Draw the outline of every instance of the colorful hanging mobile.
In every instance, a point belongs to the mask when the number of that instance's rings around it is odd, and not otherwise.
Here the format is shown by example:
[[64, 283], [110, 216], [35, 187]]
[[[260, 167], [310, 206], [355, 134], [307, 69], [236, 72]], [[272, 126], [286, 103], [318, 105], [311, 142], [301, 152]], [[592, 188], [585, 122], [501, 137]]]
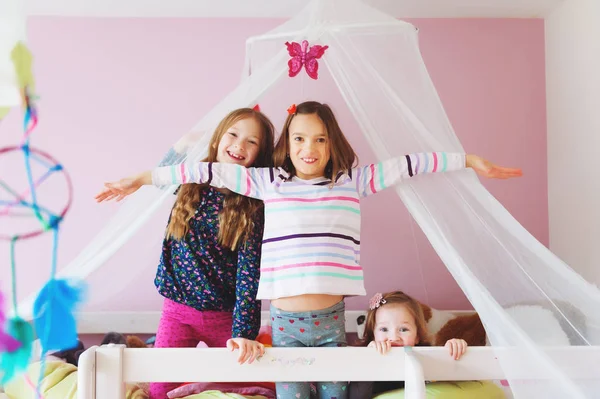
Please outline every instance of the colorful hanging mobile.
[[[0, 176], [0, 225], [4, 226], [0, 234], [0, 241], [8, 241], [10, 248], [10, 256], [12, 299], [12, 317], [8, 318], [4, 312], [2, 293], [0, 291], [0, 368], [3, 374], [0, 384], [4, 385], [20, 374], [26, 371], [31, 355], [33, 340], [38, 337], [42, 351], [40, 381], [44, 373], [44, 357], [49, 351], [69, 349], [77, 345], [77, 333], [74, 312], [76, 307], [82, 300], [84, 290], [81, 283], [56, 278], [58, 240], [60, 226], [71, 205], [73, 192], [70, 177], [61, 164], [45, 152], [30, 146], [30, 136], [38, 124], [38, 114], [33, 94], [34, 82], [32, 71], [32, 56], [25, 43], [19, 42], [11, 49], [10, 58], [14, 67], [24, 115], [23, 127], [24, 131], [23, 139], [19, 145], [0, 148], [0, 157], [17, 156], [22, 159], [19, 165], [14, 165], [10, 174]], [[17, 279], [16, 256], [17, 243], [51, 232], [53, 239], [49, 279], [41, 289], [34, 303], [33, 314], [33, 325], [19, 316], [17, 298]], [[45, 183], [59, 179], [66, 187], [66, 199], [56, 212], [46, 205], [40, 190]], [[5, 180], [22, 174], [26, 180], [25, 188], [16, 189]], [[36, 227], [22, 229], [24, 223], [14, 222], [31, 218], [36, 221]], [[0, 108], [0, 119], [7, 114], [7, 107]], [[14, 231], [5, 232], [6, 228], [10, 229], [14, 226], [21, 226]]]

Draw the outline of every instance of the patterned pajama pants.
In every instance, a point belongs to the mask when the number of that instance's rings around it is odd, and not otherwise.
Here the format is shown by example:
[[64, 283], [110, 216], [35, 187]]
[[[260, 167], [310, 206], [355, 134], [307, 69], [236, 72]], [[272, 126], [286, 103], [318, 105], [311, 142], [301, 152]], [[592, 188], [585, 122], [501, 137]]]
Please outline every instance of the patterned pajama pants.
[[[277, 309], [271, 304], [270, 309], [272, 322], [273, 340], [273, 347], [343, 347], [347, 346], [345, 330], [345, 306], [343, 300], [337, 304], [329, 308], [316, 311], [302, 312], [289, 312]], [[297, 382], [281, 382], [276, 384], [277, 399], [309, 399], [311, 395], [311, 383]], [[323, 399], [346, 399], [348, 395], [348, 382], [313, 382], [318, 398]]]
[[[155, 343], [155, 348], [192, 347], [196, 347], [200, 341], [204, 341], [208, 347], [225, 347], [227, 340], [232, 336], [232, 312], [200, 311], [188, 306], [165, 299]], [[166, 399], [168, 392], [180, 386], [180, 383], [152, 383], [150, 386], [149, 399]]]

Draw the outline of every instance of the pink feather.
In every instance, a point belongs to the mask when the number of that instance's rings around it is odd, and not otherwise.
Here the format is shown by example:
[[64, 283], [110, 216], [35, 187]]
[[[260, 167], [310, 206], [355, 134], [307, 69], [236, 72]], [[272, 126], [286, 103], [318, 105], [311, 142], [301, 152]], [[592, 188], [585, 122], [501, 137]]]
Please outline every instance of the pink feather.
[[13, 352], [20, 348], [21, 343], [5, 331], [6, 325], [6, 316], [4, 312], [4, 300], [2, 292], [0, 290], [0, 352]]

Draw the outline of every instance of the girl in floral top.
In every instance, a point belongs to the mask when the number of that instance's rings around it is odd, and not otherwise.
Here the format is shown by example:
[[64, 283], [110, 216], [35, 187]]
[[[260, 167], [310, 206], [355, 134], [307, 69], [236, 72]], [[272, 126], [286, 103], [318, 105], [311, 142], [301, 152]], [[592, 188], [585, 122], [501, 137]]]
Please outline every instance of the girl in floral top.
[[[185, 184], [178, 189], [177, 198], [169, 219], [155, 282], [158, 291], [165, 299], [154, 347], [196, 347], [201, 340], [210, 347], [224, 347], [240, 350], [239, 362], [252, 361], [264, 352], [264, 347], [255, 341], [260, 327], [261, 303], [256, 297], [260, 273], [259, 269], [264, 220], [263, 202], [204, 184]], [[267, 117], [259, 111], [248, 108], [234, 110], [220, 122], [211, 139], [207, 161], [259, 167], [270, 166], [274, 145], [273, 126]], [[177, 383], [152, 383], [150, 387], [150, 399], [165, 399], [169, 391], [177, 387]], [[176, 154], [172, 149], [170, 156]]]

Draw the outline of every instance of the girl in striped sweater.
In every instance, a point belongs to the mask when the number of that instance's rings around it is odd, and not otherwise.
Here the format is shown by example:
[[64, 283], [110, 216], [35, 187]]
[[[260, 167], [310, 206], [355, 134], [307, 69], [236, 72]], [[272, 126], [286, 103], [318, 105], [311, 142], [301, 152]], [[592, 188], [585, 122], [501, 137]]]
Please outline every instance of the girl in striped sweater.
[[[366, 295], [360, 261], [360, 200], [418, 174], [459, 170], [469, 166], [482, 176], [494, 178], [508, 178], [522, 175], [520, 170], [497, 166], [477, 156], [454, 153], [430, 153], [410, 154], [367, 166], [355, 167], [357, 156], [342, 132], [329, 105], [311, 101], [291, 106], [280, 137], [275, 147], [273, 168], [246, 168], [240, 165], [211, 163], [182, 164], [158, 168], [114, 183], [107, 183], [103, 192], [98, 195], [99, 200], [121, 198], [132, 193], [145, 184], [163, 185], [170, 184], [207, 183], [215, 187], [224, 187], [243, 195], [263, 200], [265, 205], [265, 224], [262, 243], [261, 272], [257, 298], [270, 300], [274, 347], [346, 347], [344, 311], [344, 296]], [[309, 398], [309, 383], [277, 383], [278, 398]], [[347, 384], [340, 382], [318, 382], [316, 386], [320, 398], [347, 398]]]

